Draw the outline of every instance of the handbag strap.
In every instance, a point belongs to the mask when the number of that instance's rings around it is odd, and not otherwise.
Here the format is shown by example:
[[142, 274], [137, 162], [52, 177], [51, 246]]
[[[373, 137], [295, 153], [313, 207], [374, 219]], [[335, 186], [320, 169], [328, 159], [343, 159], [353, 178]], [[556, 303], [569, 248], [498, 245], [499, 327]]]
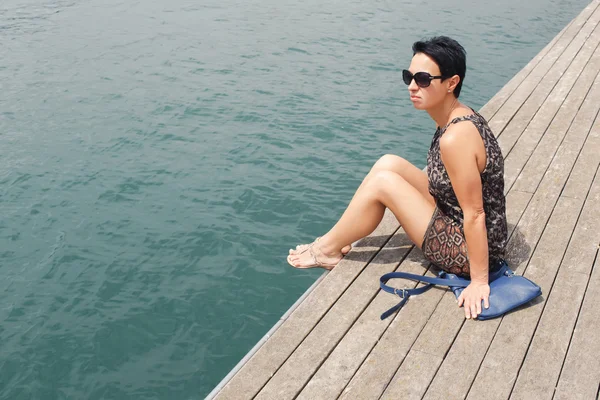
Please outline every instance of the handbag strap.
[[[392, 272], [382, 275], [380, 278], [380, 285], [381, 289], [389, 293], [398, 295], [402, 299], [399, 303], [388, 310], [381, 315], [382, 320], [386, 318], [404, 306], [410, 296], [421, 294], [429, 290], [435, 285], [439, 285], [451, 287], [467, 287], [471, 281], [466, 280], [452, 279], [437, 278], [401, 272]], [[427, 283], [428, 284], [420, 288], [408, 289], [397, 289], [386, 285], [387, 281], [394, 278], [400, 278], [413, 280]], [[446, 275], [443, 271], [440, 275]]]

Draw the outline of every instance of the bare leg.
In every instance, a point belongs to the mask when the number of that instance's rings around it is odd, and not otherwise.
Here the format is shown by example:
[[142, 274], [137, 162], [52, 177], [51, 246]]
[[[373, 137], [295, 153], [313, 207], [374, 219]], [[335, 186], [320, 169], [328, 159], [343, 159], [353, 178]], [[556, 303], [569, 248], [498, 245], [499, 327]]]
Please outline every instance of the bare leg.
[[[426, 173], [415, 166], [408, 161], [398, 156], [390, 154], [386, 154], [379, 159], [373, 166], [370, 171], [365, 177], [355, 193], [355, 196], [362, 187], [377, 173], [381, 171], [389, 171], [397, 173], [407, 182], [419, 191], [425, 199], [435, 206], [435, 202], [433, 198], [429, 193], [428, 188], [428, 178]], [[306, 249], [309, 245], [299, 245], [294, 249], [290, 249], [288, 254], [296, 254], [300, 253]], [[348, 243], [341, 251], [345, 254], [350, 251], [351, 247]]]
[[397, 173], [406, 181], [420, 192], [431, 204], [435, 206], [435, 200], [430, 194], [428, 188], [428, 178], [426, 172], [419, 169], [411, 163], [403, 158], [392, 154], [386, 154], [379, 159], [373, 166], [370, 171], [365, 177], [359, 188], [363, 186], [372, 176], [381, 171], [389, 171]]
[[[371, 177], [360, 186], [349, 205], [340, 219], [331, 230], [313, 245], [314, 252], [322, 262], [335, 265], [342, 257], [341, 249], [346, 245], [351, 243], [372, 233], [381, 221], [386, 207], [392, 211], [413, 243], [420, 247], [426, 230], [434, 210], [434, 205], [418, 190], [399, 174], [391, 171], [379, 171], [373, 173]], [[312, 256], [307, 252], [291, 255], [287, 259], [296, 267], [307, 267], [313, 264]]]

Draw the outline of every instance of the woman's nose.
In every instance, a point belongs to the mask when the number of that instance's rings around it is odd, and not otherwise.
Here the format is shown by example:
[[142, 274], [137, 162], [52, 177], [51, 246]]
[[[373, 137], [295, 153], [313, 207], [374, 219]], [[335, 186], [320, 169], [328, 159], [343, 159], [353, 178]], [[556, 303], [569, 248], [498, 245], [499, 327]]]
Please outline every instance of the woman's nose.
[[408, 90], [412, 92], [416, 92], [419, 88], [414, 79], [413, 78], [408, 86]]

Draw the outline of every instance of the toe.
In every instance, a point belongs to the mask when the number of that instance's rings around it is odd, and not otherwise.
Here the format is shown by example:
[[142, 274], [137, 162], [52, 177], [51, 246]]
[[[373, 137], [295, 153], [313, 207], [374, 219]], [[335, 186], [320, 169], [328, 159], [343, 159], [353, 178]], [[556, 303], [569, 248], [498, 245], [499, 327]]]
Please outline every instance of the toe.
[[303, 268], [304, 266], [299, 257], [291, 256], [288, 259], [289, 264], [296, 268]]
[[290, 249], [290, 254], [297, 254], [299, 251], [299, 249], [301, 245], [297, 245], [295, 249]]
[[291, 255], [287, 257], [287, 259], [288, 263], [294, 267], [296, 267], [295, 262], [295, 260], [293, 259]]

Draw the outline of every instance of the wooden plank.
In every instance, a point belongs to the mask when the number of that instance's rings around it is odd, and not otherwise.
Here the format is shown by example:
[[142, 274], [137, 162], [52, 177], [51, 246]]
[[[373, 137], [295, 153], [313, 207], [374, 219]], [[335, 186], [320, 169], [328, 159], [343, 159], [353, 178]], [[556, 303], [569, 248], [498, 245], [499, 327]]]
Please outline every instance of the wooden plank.
[[[366, 360], [343, 393], [342, 399], [363, 399], [378, 398], [385, 389], [393, 372], [392, 383], [384, 394], [384, 398], [392, 398], [402, 393], [403, 397], [411, 397], [408, 393], [413, 393], [419, 398], [428, 385], [444, 356], [446, 348], [450, 346], [456, 332], [464, 320], [464, 312], [457, 307], [454, 295], [446, 290], [435, 289], [422, 296], [417, 296], [419, 303], [412, 299], [408, 302]], [[507, 195], [507, 217], [510, 227], [514, 227], [528, 203], [531, 195], [527, 193], [518, 193]], [[411, 327], [415, 313], [420, 317], [417, 321], [425, 320], [427, 324], [415, 342], [415, 332], [421, 331], [422, 323], [417, 322], [415, 328]], [[423, 364], [423, 354], [428, 354], [427, 362]], [[420, 368], [413, 368], [416, 362]], [[402, 335], [408, 331], [409, 335]], [[419, 391], [420, 386], [423, 390]]]
[[503, 86], [500, 91], [493, 96], [478, 112], [489, 121], [490, 121], [496, 113], [519, 86], [546, 55], [576, 19], [582, 19], [582, 14], [587, 17], [591, 16], [592, 8], [588, 5], [585, 9], [560, 31], [535, 57]]
[[238, 399], [241, 392], [250, 397], [254, 397], [304, 339], [323, 316], [336, 302], [348, 287], [364, 269], [369, 267], [369, 262], [390, 237], [399, 227], [398, 222], [391, 212], [386, 212], [384, 218], [372, 235], [362, 240], [359, 248], [354, 248], [350, 254], [344, 258], [336, 268], [329, 272], [327, 278], [318, 286], [307, 297], [265, 343], [261, 348], [216, 395], [215, 399]]
[[575, 167], [571, 173], [571, 176], [561, 195], [561, 196], [566, 197], [578, 198], [581, 195], [576, 183], [584, 181], [591, 181], [600, 162], [600, 157], [597, 155], [600, 154], [600, 119], [597, 115], [596, 121], [590, 132], [577, 161]]
[[286, 399], [295, 397], [302, 389], [322, 363], [378, 292], [379, 288], [375, 284], [381, 275], [394, 270], [412, 247], [412, 243], [406, 235], [395, 235], [376, 256], [338, 300], [316, 325], [257, 395], [255, 399]]
[[[566, 253], [533, 339], [511, 395], [511, 399], [551, 399], [553, 394], [573, 331], [577, 316], [577, 312], [580, 308], [600, 241], [600, 230], [596, 229], [600, 221], [600, 175], [597, 176], [585, 202], [585, 208], [580, 219], [586, 221], [582, 224], [578, 224], [576, 228], [578, 235], [573, 237], [573, 242], [577, 241], [579, 247], [583, 243], [585, 247], [584, 251], [570, 247]], [[590, 230], [586, 229], [590, 222], [595, 222], [594, 229]], [[562, 198], [560, 200], [581, 201], [580, 199]]]
[[[539, 317], [538, 309], [533, 308], [520, 311], [514, 315], [508, 315], [504, 318], [486, 355], [481, 368], [470, 390], [468, 399], [477, 399], [484, 395], [490, 399], [506, 399], [509, 395], [517, 376], [518, 371], [529, 344]], [[552, 238], [547, 245], [537, 248], [534, 258], [528, 267], [525, 275], [540, 285], [543, 289], [549, 285], [554, 278], [555, 264], [561, 260], [554, 253], [558, 246], [553, 245], [561, 238]], [[586, 196], [594, 175], [577, 175], [571, 174], [567, 186], [571, 184], [573, 188], [577, 188], [577, 195], [572, 198], [562, 197], [560, 207], [569, 207], [568, 199], [575, 202], [570, 204], [576, 208], [576, 201], [583, 201]], [[580, 246], [585, 246], [577, 236], [579, 231], [587, 231], [585, 215], [590, 212], [588, 207], [578, 221], [575, 235], [570, 241], [566, 257], [573, 258], [575, 262], [586, 261], [578, 258], [578, 254], [586, 254]], [[545, 187], [540, 187], [538, 199], [543, 199], [548, 193], [547, 189], [553, 185], [560, 185], [560, 180], [557, 184], [551, 171], [558, 171], [565, 168], [565, 164], [561, 164], [560, 159], [554, 159], [555, 166], [544, 179], [543, 183]], [[577, 169], [588, 162], [589, 158], [579, 157], [573, 170]], [[538, 216], [532, 214], [530, 221], [534, 224]], [[562, 235], [567, 236], [572, 231], [565, 229]], [[595, 140], [590, 132], [586, 145], [590, 139]], [[591, 132], [598, 128], [596, 123]], [[598, 167], [597, 161], [594, 170]]]
[[[382, 321], [380, 317], [381, 313], [398, 303], [401, 299], [386, 292], [380, 291], [309, 382], [297, 398], [302, 399], [315, 399], [334, 398], [338, 397], [355, 372], [378, 341], [385, 330], [394, 319], [388, 318]], [[411, 326], [400, 325], [404, 341], [414, 340], [420, 331], [419, 327], [425, 324], [427, 317], [416, 311], [418, 307], [410, 307], [406, 305], [400, 312], [404, 318], [410, 318]], [[426, 271], [428, 276], [435, 276], [434, 272], [428, 271], [429, 265], [422, 256], [420, 249], [413, 247], [407, 258], [403, 261], [398, 269], [408, 273], [422, 274]], [[400, 288], [409, 287], [416, 287], [416, 282], [398, 279], [389, 283], [396, 287]], [[423, 295], [409, 300], [411, 302], [421, 303], [420, 306], [435, 301], [433, 297], [425, 299]]]
[[[341, 395], [341, 399], [377, 399], [381, 394], [415, 341], [442, 297], [445, 291], [436, 288], [427, 292], [427, 296], [417, 296], [410, 299], [397, 315], [385, 333], [370, 352], [367, 358], [360, 366], [357, 373], [351, 371], [354, 375]], [[379, 312], [386, 311], [382, 307]], [[429, 276], [434, 275], [428, 271]]]
[[[597, 92], [597, 87], [600, 83], [600, 77], [598, 73], [600, 69], [600, 46], [598, 46], [588, 64], [575, 83], [573, 88], [562, 104], [556, 116], [542, 137], [541, 133], [531, 132], [521, 137], [519, 143], [523, 139], [522, 145], [517, 145], [507, 161], [513, 170], [515, 164], [524, 165], [523, 173], [515, 181], [515, 190], [534, 192], [568, 129], [573, 129], [583, 132], [587, 132], [587, 125], [594, 120], [596, 111], [595, 107], [586, 107], [590, 111], [590, 116], [575, 120], [575, 115], [586, 98], [586, 102], [595, 101], [600, 101], [600, 97], [592, 98], [588, 96], [588, 90]], [[599, 24], [585, 47], [594, 46], [600, 42], [600, 26]], [[525, 165], [522, 161], [525, 157], [518, 157], [522, 154], [530, 154], [534, 147], [536, 149]], [[544, 109], [548, 102], [546, 102], [540, 111], [552, 112]], [[585, 52], [583, 48], [578, 57]], [[590, 90], [590, 81], [593, 85]], [[571, 72], [567, 71], [565, 76]], [[561, 83], [566, 80], [562, 78]]]
[[443, 360], [446, 351], [451, 345], [456, 334], [464, 322], [464, 312], [461, 316], [461, 310], [457, 306], [455, 297], [451, 292], [446, 291], [431, 317], [383, 394], [381, 399], [420, 399]]
[[[586, 273], [588, 270], [586, 264], [587, 259], [585, 255], [589, 248], [589, 243], [587, 238], [595, 235], [600, 232], [598, 228], [600, 221], [600, 213], [597, 209], [590, 208], [584, 213], [585, 218], [581, 217], [578, 223], [578, 228], [574, 232], [570, 251], [568, 255], [570, 262], [562, 266], [572, 272]], [[600, 160], [598, 156], [600, 153], [600, 116], [599, 114], [585, 143], [581, 153], [588, 152], [595, 153], [596, 157], [591, 159], [591, 164], [589, 157], [579, 157], [577, 163], [593, 171], [598, 171]], [[585, 183], [593, 178], [598, 180], [597, 172], [595, 174], [575, 175], [572, 174], [572, 180], [581, 179], [577, 184], [573, 183], [573, 190], [570, 194], [574, 194], [573, 198], [581, 198], [585, 197], [584, 193]], [[574, 191], [577, 186], [577, 192]], [[590, 195], [588, 193], [588, 200]], [[562, 154], [568, 154], [567, 152]]]
[[[546, 303], [544, 314], [529, 350], [523, 366], [519, 373], [511, 399], [551, 399], [554, 391], [554, 387], [566, 352], [579, 307], [582, 300], [588, 277], [582, 274], [566, 274], [559, 272], [556, 283]], [[557, 321], [562, 324], [550, 326], [546, 324]], [[537, 362], [538, 366], [532, 366], [532, 362]], [[568, 290], [561, 293], [560, 290]], [[539, 346], [546, 346], [544, 349]], [[568, 296], [563, 295], [568, 292]]]
[[561, 373], [555, 395], [553, 400], [583, 400], [592, 399], [596, 396], [600, 382], [600, 342], [597, 338], [598, 330], [598, 321], [600, 321], [600, 281], [600, 258], [597, 253], [595, 263], [576, 326]]
[[573, 39], [588, 22], [588, 18], [596, 11], [600, 1], [596, 0], [587, 6], [577, 18], [572, 23], [557, 42], [541, 61], [537, 64], [535, 69], [531, 72], [519, 87], [512, 93], [510, 97], [489, 122], [491, 129], [497, 136], [504, 135], [504, 130], [511, 121], [522, 113], [518, 112], [523, 104], [530, 96], [540, 81], [544, 78], [555, 62], [563, 53], [567, 49], [576, 46], [571, 43]]
[[[570, 47], [566, 50], [531, 96], [519, 111], [498, 141], [503, 153], [507, 155], [505, 165], [505, 190], [508, 191], [519, 174], [539, 140], [553, 120], [557, 130], [566, 131], [574, 115], [572, 110], [575, 106], [573, 98], [584, 96], [595, 76], [594, 69], [598, 67], [589, 61], [600, 39], [600, 28], [597, 24], [600, 19], [600, 7], [592, 16], [577, 36]], [[573, 86], [585, 66], [588, 75], [593, 75], [584, 83], [585, 88]], [[563, 120], [554, 117], [559, 108], [566, 98], [570, 99], [565, 103], [570, 106], [570, 110], [564, 111]], [[593, 34], [586, 42], [591, 31]]]

